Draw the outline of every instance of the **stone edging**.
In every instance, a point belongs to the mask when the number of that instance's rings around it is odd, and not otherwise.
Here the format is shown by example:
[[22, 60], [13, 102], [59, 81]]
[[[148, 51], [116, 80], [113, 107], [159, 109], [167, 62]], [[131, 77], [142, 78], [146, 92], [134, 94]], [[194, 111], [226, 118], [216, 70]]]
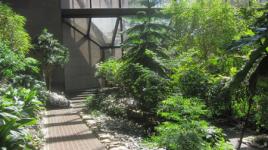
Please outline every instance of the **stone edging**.
[[95, 134], [102, 144], [104, 144], [107, 150], [129, 150], [125, 144], [118, 138], [116, 137], [111, 133], [109, 133], [101, 131], [100, 124], [101, 123], [97, 121], [92, 117], [89, 116], [91, 115], [86, 115], [82, 112], [79, 113], [81, 114], [79, 114], [81, 118], [86, 124], [91, 130], [92, 128], [93, 133]]

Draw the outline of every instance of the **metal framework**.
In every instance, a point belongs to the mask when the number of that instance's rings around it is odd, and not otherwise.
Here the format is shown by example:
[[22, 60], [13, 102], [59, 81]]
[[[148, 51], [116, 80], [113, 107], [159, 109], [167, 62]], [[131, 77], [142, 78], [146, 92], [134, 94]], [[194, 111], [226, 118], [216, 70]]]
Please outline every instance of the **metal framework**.
[[[79, 33], [90, 41], [97, 45], [102, 51], [106, 49], [109, 49], [120, 48], [120, 46], [116, 46], [115, 43], [116, 36], [118, 32], [118, 30], [123, 31], [123, 21], [122, 17], [127, 16], [132, 16], [137, 15], [137, 13], [142, 11], [145, 12], [149, 12], [151, 13], [160, 10], [160, 8], [122, 8], [122, 1], [118, 0], [118, 8], [92, 8], [92, 0], [90, 0], [90, 8], [86, 9], [62, 9], [61, 12], [62, 17], [63, 21], [65, 24]], [[117, 18], [113, 32], [111, 43], [107, 45], [102, 45], [90, 37], [92, 18], [111, 18], [109, 17], [113, 17]], [[83, 32], [73, 25], [67, 20], [71, 18], [88, 18], [88, 25], [86, 33]], [[121, 33], [120, 40], [122, 44], [124, 38], [122, 34]]]
[[62, 9], [62, 17], [65, 18], [86, 18], [90, 17], [103, 18], [115, 17], [130, 16], [136, 15], [137, 13], [141, 11], [150, 12], [155, 12], [153, 11], [161, 9], [159, 8], [90, 8], [88, 9]]

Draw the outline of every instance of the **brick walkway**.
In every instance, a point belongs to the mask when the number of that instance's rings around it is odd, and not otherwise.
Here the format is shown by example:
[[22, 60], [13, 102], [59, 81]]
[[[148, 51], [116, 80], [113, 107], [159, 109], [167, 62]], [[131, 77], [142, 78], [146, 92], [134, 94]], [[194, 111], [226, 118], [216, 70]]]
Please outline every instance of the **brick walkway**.
[[102, 150], [106, 149], [104, 147], [98, 140], [95, 136], [89, 129], [82, 121], [78, 114], [81, 109], [77, 108], [79, 109], [69, 108], [71, 109], [61, 109], [47, 110], [44, 123], [45, 125], [45, 134], [46, 144], [45, 142], [44, 150]]

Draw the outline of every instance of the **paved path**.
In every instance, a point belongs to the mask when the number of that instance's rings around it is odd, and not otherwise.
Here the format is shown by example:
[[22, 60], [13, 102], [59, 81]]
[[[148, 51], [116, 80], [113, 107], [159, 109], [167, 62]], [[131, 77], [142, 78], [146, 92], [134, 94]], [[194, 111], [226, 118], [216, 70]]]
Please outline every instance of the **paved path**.
[[82, 121], [78, 114], [81, 109], [70, 108], [68, 109], [61, 109], [47, 110], [46, 113], [44, 121], [45, 131], [45, 136], [46, 142], [44, 148], [44, 150], [104, 150], [105, 148], [95, 136], [89, 129]]

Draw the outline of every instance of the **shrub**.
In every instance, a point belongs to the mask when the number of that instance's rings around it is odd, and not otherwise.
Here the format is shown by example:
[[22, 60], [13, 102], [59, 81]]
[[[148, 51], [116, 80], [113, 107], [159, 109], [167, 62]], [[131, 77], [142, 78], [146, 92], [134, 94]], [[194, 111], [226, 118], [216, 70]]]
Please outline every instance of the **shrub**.
[[153, 141], [154, 141], [167, 148], [173, 150], [190, 150], [194, 149], [196, 150], [211, 149], [215, 148], [216, 149], [233, 149], [229, 145], [225, 143], [224, 135], [223, 135], [221, 130], [215, 127], [210, 126], [204, 119], [203, 121], [201, 117], [206, 115], [208, 112], [205, 107], [201, 100], [196, 98], [185, 98], [181, 96], [173, 96], [165, 100], [160, 104], [158, 112], [160, 116], [167, 120], [156, 127], [157, 132], [156, 136], [152, 137]]
[[110, 59], [97, 65], [96, 77], [103, 78], [107, 81], [108, 81], [108, 85], [118, 85], [120, 83], [118, 79], [118, 72], [119, 68], [123, 67], [122, 66], [122, 62], [121, 62], [118, 60], [111, 58], [113, 59]]
[[121, 82], [121, 86], [123, 86], [130, 95], [134, 97], [135, 100], [138, 104], [138, 108], [144, 111], [151, 112], [155, 112], [155, 109], [158, 103], [159, 102], [163, 99], [170, 93], [170, 88], [169, 90], [170, 85], [169, 80], [162, 77], [160, 75], [153, 71], [139, 64], [134, 64], [130, 63], [128, 64], [124, 64], [124, 66], [120, 68], [119, 74]]
[[207, 98], [207, 93], [210, 85], [209, 84], [209, 80], [208, 75], [198, 69], [193, 69], [195, 70], [186, 70], [179, 75], [178, 83], [177, 84], [181, 92], [184, 96], [191, 97], [196, 97], [203, 98], [203, 99]]
[[119, 97], [119, 93], [113, 91], [109, 91], [109, 90], [102, 93], [97, 94], [99, 95], [91, 96], [87, 97], [86, 101], [86, 105], [88, 108], [89, 112], [100, 111], [106, 114], [111, 116], [122, 117], [126, 117], [127, 109], [127, 104], [125, 104], [126, 98]]
[[13, 51], [21, 54], [24, 55], [28, 52], [31, 47], [32, 47], [29, 34], [28, 34], [24, 28], [25, 23], [25, 19], [24, 17], [17, 14], [9, 7], [6, 5], [2, 3], [0, 3], [0, 41], [3, 41], [7, 43], [8, 47], [13, 50]]
[[34, 149], [33, 145], [31, 144], [33, 140], [31, 135], [29, 131], [29, 127], [35, 125], [38, 121], [36, 117], [37, 113], [42, 107], [42, 103], [38, 100], [36, 95], [36, 91], [23, 88], [19, 88], [15, 89], [11, 87], [7, 88], [1, 88], [0, 95], [0, 109], [0, 149], [16, 149], [20, 150], [25, 149]]

